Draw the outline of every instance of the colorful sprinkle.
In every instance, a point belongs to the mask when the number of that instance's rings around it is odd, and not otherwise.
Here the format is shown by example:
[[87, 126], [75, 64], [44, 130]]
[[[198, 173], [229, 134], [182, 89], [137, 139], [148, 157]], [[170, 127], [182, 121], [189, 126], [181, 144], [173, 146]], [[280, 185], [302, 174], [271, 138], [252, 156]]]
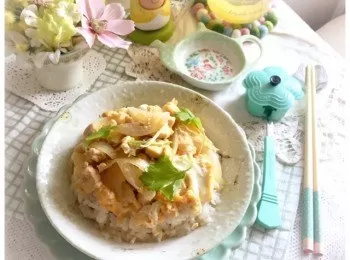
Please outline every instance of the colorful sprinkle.
[[231, 78], [235, 75], [233, 65], [225, 56], [218, 52], [213, 50], [207, 49], [201, 49], [191, 54], [186, 60], [185, 66], [186, 66], [188, 73], [191, 77], [199, 79], [199, 80], [215, 82], [222, 81]]
[[242, 35], [249, 35], [250, 34], [250, 30], [247, 28], [243, 28], [240, 30]]
[[237, 38], [241, 36], [242, 34], [240, 30], [238, 29], [234, 29], [236, 30], [233, 30], [232, 36], [233, 38]]
[[259, 28], [260, 34], [260, 38], [262, 38], [266, 36], [268, 34], [269, 30], [267, 26], [263, 25], [262, 24]]

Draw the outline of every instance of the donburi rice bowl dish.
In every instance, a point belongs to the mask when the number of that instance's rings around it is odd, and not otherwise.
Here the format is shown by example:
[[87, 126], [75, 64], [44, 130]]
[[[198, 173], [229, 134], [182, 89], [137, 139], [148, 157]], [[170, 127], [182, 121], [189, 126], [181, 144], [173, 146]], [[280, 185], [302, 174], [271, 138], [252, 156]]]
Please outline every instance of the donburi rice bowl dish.
[[130, 243], [141, 242], [161, 241], [171, 237], [182, 236], [211, 221], [211, 215], [215, 213], [215, 207], [220, 201], [220, 192], [223, 182], [218, 150], [207, 136], [199, 118], [186, 108], [178, 106], [178, 101], [174, 99], [161, 106], [144, 104], [137, 107], [124, 107], [116, 110], [106, 111], [95, 121], [88, 126], [82, 134], [82, 141], [75, 147], [71, 157], [74, 167], [71, 177], [71, 186], [77, 199], [77, 204], [84, 217], [92, 219], [106, 236], [113, 239], [119, 239]]

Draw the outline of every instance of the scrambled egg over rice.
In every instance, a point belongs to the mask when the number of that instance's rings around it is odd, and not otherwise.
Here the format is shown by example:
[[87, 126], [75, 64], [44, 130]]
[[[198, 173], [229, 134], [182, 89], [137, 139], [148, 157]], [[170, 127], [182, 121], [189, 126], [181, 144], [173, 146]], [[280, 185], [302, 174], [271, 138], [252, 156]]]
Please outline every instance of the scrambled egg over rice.
[[179, 108], [177, 100], [173, 99], [162, 107], [150, 105], [142, 105], [138, 107], [126, 107], [106, 112], [97, 120], [88, 126], [84, 132], [83, 139], [75, 148], [71, 157], [74, 165], [74, 170], [71, 177], [71, 185], [76, 196], [80, 210], [85, 217], [95, 220], [106, 236], [119, 239], [133, 243], [139, 241], [160, 241], [171, 237], [185, 235], [200, 226], [210, 221], [210, 216], [214, 211], [214, 205], [219, 202], [219, 191], [222, 185], [222, 172], [217, 149], [208, 138], [199, 118], [186, 108]]

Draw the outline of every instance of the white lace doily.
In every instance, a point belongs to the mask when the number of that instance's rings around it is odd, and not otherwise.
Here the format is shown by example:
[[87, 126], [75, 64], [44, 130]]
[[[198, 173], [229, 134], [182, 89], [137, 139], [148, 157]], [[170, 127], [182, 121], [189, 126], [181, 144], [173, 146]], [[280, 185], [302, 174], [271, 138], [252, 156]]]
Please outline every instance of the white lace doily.
[[99, 76], [106, 68], [106, 62], [102, 55], [91, 49], [85, 56], [83, 62], [83, 82], [81, 86], [67, 91], [61, 92], [50, 91], [41, 87], [37, 82], [34, 70], [31, 66], [25, 66], [17, 63], [15, 54], [6, 58], [5, 65], [5, 71], [6, 89], [23, 98], [33, 103], [44, 110], [53, 111], [58, 111], [63, 106], [71, 103], [78, 97], [86, 92]]
[[[283, 36], [275, 35], [263, 40], [270, 46], [276, 46], [265, 51], [263, 57], [256, 66], [256, 69], [260, 69], [266, 66], [276, 65], [284, 68], [291, 74], [297, 73], [299, 78], [303, 77], [300, 72], [300, 67], [308, 63], [319, 64], [325, 68], [323, 72], [328, 71], [329, 75], [338, 70], [334, 66], [334, 60], [327, 56], [323, 56], [316, 46], [309, 43], [299, 42], [298, 38], [294, 39], [289, 35], [289, 41], [280, 41]], [[275, 124], [274, 131], [277, 141], [277, 157], [280, 162], [286, 165], [293, 165], [299, 162], [302, 157], [304, 120], [304, 101], [299, 101], [281, 121]], [[191, 87], [176, 74], [168, 70], [162, 63], [159, 56], [159, 51], [151, 47], [138, 45], [134, 45], [128, 49], [128, 53], [131, 58], [132, 62], [127, 65], [125, 69], [126, 74], [139, 80], [155, 80], [175, 83], [181, 85]], [[235, 117], [236, 121], [242, 125], [249, 139], [253, 144], [257, 153], [257, 161], [262, 160], [263, 144], [265, 133], [265, 121], [255, 118], [245, 119], [241, 121], [238, 114], [234, 114], [236, 109], [243, 113], [246, 109], [244, 103], [234, 109], [231, 104], [224, 108]], [[331, 120], [327, 117], [323, 116], [319, 118], [318, 126], [320, 127], [322, 147], [321, 160], [330, 159], [332, 139], [331, 130], [325, 122]], [[215, 100], [220, 100], [225, 99], [225, 95], [229, 96], [236, 95], [237, 85], [228, 89], [218, 93], [210, 93], [196, 89], [198, 91], [210, 97]], [[317, 96], [320, 104], [327, 102], [327, 100], [331, 87], [324, 87]], [[321, 74], [319, 78], [323, 86], [337, 84], [336, 79], [328, 79], [327, 74]], [[248, 55], [247, 60], [253, 60], [257, 55], [257, 51], [256, 46], [245, 46]], [[321, 112], [327, 109], [325, 106], [319, 109]], [[282, 46], [281, 42], [287, 42]], [[328, 113], [319, 113], [323, 115]]]

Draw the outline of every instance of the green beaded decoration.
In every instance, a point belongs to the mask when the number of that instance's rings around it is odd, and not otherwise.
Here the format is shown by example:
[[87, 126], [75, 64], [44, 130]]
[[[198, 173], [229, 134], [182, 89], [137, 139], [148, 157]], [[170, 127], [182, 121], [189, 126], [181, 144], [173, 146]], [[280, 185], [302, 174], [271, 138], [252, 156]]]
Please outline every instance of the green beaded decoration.
[[219, 23], [217, 24], [215, 24], [212, 29], [212, 30], [222, 34], [224, 33], [224, 25]]
[[268, 29], [270, 33], [274, 27], [275, 26], [271, 23], [273, 22], [267, 21], [266, 20], [264, 24]]
[[278, 21], [277, 16], [272, 12], [270, 11], [266, 13], [264, 17], [265, 17], [266, 20], [271, 22], [274, 26], [276, 26]]
[[[262, 18], [249, 24], [232, 24], [215, 18], [215, 14], [213, 17], [207, 4], [207, 0], [195, 0], [193, 6], [197, 5], [192, 11], [193, 14], [199, 22], [205, 23], [206, 28], [227, 36], [230, 37], [231, 31], [230, 26], [232, 29], [232, 33], [231, 37], [239, 37], [239, 33], [233, 31], [237, 30], [241, 31], [242, 35], [246, 34], [250, 34], [262, 39], [264, 37], [274, 28], [278, 21], [277, 17], [272, 11], [268, 11]], [[242, 29], [247, 30], [248, 33], [242, 33]], [[204, 5], [204, 9], [202, 6], [199, 5]], [[260, 24], [257, 26], [255, 23]], [[259, 21], [259, 23], [256, 22]]]
[[243, 28], [248, 28], [250, 31], [252, 29], [254, 25], [252, 23], [250, 24], [245, 24], [244, 23]]
[[260, 38], [260, 33], [259, 28], [255, 27], [254, 27], [250, 30], [250, 34], [255, 36], [259, 38]]
[[207, 28], [211, 30], [213, 30], [214, 26], [220, 23], [219, 21], [215, 20], [210, 20], [206, 25]]

